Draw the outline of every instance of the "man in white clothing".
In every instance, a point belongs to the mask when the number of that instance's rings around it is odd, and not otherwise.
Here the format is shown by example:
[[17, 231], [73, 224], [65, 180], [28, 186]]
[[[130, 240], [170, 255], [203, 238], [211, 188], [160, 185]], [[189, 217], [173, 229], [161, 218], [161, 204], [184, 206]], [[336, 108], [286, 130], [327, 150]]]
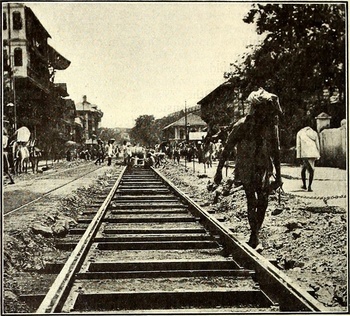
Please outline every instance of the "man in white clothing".
[[[302, 189], [306, 189], [310, 192], [312, 192], [311, 186], [313, 181], [315, 168], [315, 161], [320, 158], [320, 147], [319, 140], [317, 132], [312, 129], [311, 127], [307, 126], [300, 130], [297, 134], [296, 140], [296, 144], [297, 158], [301, 159], [302, 165], [301, 175], [303, 184]], [[308, 188], [306, 185], [306, 169], [309, 174], [309, 183]]]
[[114, 139], [110, 139], [108, 142], [107, 149], [107, 161], [108, 161], [107, 165], [110, 166], [112, 161], [112, 159], [115, 153], [114, 150], [114, 141], [115, 141]]

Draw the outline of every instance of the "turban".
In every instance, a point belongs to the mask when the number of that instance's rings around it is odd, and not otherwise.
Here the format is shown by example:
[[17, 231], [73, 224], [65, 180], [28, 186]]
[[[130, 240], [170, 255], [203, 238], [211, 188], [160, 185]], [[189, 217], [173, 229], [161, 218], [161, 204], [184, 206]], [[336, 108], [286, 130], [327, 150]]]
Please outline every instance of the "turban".
[[[282, 110], [280, 106], [279, 99], [276, 95], [268, 92], [262, 88], [259, 88], [258, 91], [254, 91], [248, 96], [247, 101], [251, 104], [250, 113], [252, 115], [258, 111], [261, 115], [261, 111], [264, 111], [264, 109], [268, 112], [272, 111], [270, 114], [274, 113], [280, 115], [282, 115]], [[259, 105], [265, 105], [263, 104], [269, 104], [266, 109], [264, 106], [263, 108]]]
[[258, 91], [254, 91], [248, 96], [247, 101], [251, 103], [252, 104], [259, 104], [268, 101], [275, 101], [279, 98], [276, 95], [268, 92], [262, 88], [261, 89], [260, 87]]

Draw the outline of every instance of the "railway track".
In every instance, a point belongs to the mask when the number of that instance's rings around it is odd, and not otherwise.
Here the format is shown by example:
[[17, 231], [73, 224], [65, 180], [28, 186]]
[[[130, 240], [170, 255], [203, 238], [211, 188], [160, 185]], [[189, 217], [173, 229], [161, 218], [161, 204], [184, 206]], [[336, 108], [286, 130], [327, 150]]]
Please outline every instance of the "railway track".
[[136, 168], [128, 172], [125, 167], [106, 198], [101, 196], [79, 220], [79, 226], [56, 246], [65, 249], [73, 249], [72, 254], [62, 268], [55, 281], [37, 309], [37, 313], [96, 313], [155, 312], [160, 311], [169, 313], [187, 311], [206, 312], [210, 311], [223, 312], [325, 311], [324, 307], [308, 293], [296, 285], [273, 265], [248, 246], [237, 241], [232, 233], [171, 183], [156, 170]]
[[87, 172], [86, 170], [84, 173], [67, 180], [66, 182], [58, 184], [45, 192], [43, 192], [40, 196], [28, 201], [26, 201], [21, 205], [9, 210], [7, 209], [4, 210], [4, 216], [8, 216], [28, 206], [41, 200], [52, 193], [53, 192], [58, 190], [65, 186], [69, 185], [73, 182], [77, 181], [92, 173], [96, 171], [97, 169], [90, 170], [92, 169], [87, 165], [81, 165], [73, 168], [67, 169], [62, 170], [53, 174], [50, 174], [35, 178], [35, 179], [28, 181], [30, 182], [29, 186], [33, 184], [35, 182], [37, 182], [44, 179], [49, 179], [53, 177], [56, 177], [64, 173], [68, 173], [74, 171], [72, 170], [80, 169], [84, 169], [87, 167], [89, 168]]

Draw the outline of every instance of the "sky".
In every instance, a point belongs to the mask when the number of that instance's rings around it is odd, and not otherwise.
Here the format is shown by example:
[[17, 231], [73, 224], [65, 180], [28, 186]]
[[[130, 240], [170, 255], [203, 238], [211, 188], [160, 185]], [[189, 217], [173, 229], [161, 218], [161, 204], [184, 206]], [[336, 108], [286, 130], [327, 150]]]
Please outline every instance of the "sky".
[[153, 115], [160, 118], [174, 112], [194, 105], [224, 81], [223, 74], [230, 69], [230, 65], [246, 51], [247, 45], [256, 44], [259, 40], [254, 27], [243, 22], [243, 18], [249, 11], [251, 4], [234, 2], [143, 2], [68, 3], [61, 2], [41, 3], [26, 3], [33, 11], [50, 35], [49, 44], [72, 63], [66, 70], [56, 72], [55, 82], [67, 82], [68, 93], [75, 102], [82, 102], [82, 96], [86, 95], [89, 102], [97, 104], [104, 114], [101, 123], [101, 127], [123, 127], [130, 128], [135, 125], [135, 119], [141, 115]]

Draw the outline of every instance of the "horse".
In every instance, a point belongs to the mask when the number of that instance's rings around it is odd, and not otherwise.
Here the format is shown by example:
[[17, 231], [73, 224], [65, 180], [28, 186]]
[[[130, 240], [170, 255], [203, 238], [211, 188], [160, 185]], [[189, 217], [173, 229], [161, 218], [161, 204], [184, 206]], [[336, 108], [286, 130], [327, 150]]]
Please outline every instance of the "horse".
[[36, 173], [38, 173], [38, 167], [40, 159], [42, 156], [42, 151], [38, 148], [33, 145], [32, 146], [28, 146], [29, 152], [29, 160], [31, 163], [32, 170], [33, 174]]
[[[278, 117], [283, 114], [277, 96], [267, 92], [262, 88], [257, 91], [250, 94], [248, 100], [251, 104], [251, 110], [248, 116], [241, 119], [233, 125], [228, 137], [214, 177], [214, 183], [219, 184], [222, 179], [222, 169], [230, 153], [237, 143], [237, 152], [235, 170], [235, 184], [242, 184], [247, 198], [248, 220], [250, 226], [251, 232], [248, 243], [252, 248], [256, 248], [259, 243], [259, 232], [262, 226], [268, 204], [268, 197], [271, 191], [275, 190], [283, 184], [280, 178], [279, 138], [278, 133]], [[271, 183], [270, 179], [273, 175], [273, 168], [275, 168], [276, 174], [276, 181]]]
[[27, 146], [21, 142], [14, 142], [12, 146], [13, 155], [14, 159], [14, 169], [15, 173], [18, 173], [27, 172], [30, 154]]

